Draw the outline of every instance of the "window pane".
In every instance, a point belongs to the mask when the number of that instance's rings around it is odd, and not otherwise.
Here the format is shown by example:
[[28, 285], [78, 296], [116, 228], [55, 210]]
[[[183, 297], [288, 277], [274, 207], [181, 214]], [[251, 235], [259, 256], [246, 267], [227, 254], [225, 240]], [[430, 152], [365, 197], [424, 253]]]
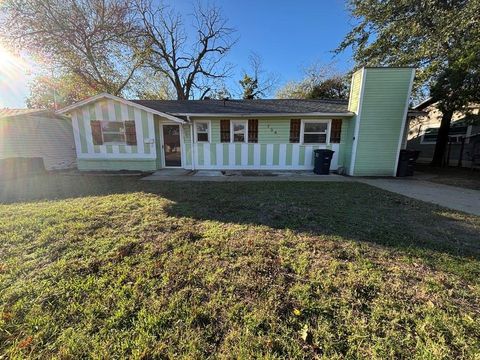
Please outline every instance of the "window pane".
[[304, 136], [304, 143], [326, 143], [326, 134], [309, 134], [305, 133]]
[[197, 123], [197, 132], [208, 132], [208, 123]]
[[124, 123], [122, 122], [118, 122], [102, 121], [101, 123], [102, 131], [107, 132], [124, 132]]
[[326, 132], [327, 130], [327, 123], [323, 123], [323, 122], [321, 123], [305, 123], [304, 132]]
[[244, 133], [234, 133], [234, 140], [232, 141], [237, 142], [244, 142], [245, 140], [245, 138]]
[[243, 132], [245, 131], [245, 127], [244, 123], [234, 123], [233, 126], [233, 130], [235, 133], [239, 132]]
[[197, 141], [202, 142], [206, 142], [210, 141], [208, 139], [208, 133], [197, 133]]
[[106, 133], [103, 134], [104, 142], [125, 142], [125, 139], [124, 134]]

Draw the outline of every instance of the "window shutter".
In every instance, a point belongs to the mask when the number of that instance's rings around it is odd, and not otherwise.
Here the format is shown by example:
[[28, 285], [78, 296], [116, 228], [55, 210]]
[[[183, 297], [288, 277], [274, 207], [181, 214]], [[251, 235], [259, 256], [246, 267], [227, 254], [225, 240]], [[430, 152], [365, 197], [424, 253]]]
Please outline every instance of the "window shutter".
[[340, 119], [333, 119], [331, 123], [331, 127], [330, 142], [333, 143], [340, 143], [341, 138], [341, 134], [342, 120]]
[[91, 127], [93, 142], [94, 145], [101, 145], [103, 144], [102, 131], [101, 126], [101, 122], [96, 120], [90, 122], [91, 126]]
[[249, 119], [248, 122], [248, 142], [251, 143], [258, 143], [258, 120], [256, 119]]
[[136, 133], [135, 122], [133, 121], [125, 121], [125, 128], [126, 144], [129, 145], [137, 145], [137, 140]]
[[299, 143], [300, 139], [300, 128], [301, 120], [299, 119], [291, 119], [290, 122], [290, 142], [293, 143]]
[[221, 142], [230, 142], [230, 120], [221, 120], [220, 123], [220, 128]]

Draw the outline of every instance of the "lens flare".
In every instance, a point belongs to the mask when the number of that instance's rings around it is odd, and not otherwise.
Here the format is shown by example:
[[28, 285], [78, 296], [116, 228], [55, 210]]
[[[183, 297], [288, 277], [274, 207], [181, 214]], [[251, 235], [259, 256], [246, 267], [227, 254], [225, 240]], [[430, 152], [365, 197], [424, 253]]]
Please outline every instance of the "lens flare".
[[26, 78], [30, 73], [31, 66], [19, 56], [15, 55], [0, 44], [0, 108], [6, 107], [10, 104], [19, 102], [19, 100], [23, 101]]

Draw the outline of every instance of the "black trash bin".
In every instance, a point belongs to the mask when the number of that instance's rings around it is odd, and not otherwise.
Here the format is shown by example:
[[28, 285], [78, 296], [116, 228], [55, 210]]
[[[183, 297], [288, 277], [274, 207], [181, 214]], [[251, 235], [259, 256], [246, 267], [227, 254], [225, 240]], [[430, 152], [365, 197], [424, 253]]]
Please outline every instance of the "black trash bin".
[[330, 170], [330, 166], [334, 151], [327, 149], [317, 149], [315, 150], [314, 151], [314, 173], [321, 175], [328, 175]]
[[420, 151], [412, 150], [405, 150], [400, 150], [399, 160], [397, 170], [397, 177], [413, 176], [415, 164], [419, 156]]

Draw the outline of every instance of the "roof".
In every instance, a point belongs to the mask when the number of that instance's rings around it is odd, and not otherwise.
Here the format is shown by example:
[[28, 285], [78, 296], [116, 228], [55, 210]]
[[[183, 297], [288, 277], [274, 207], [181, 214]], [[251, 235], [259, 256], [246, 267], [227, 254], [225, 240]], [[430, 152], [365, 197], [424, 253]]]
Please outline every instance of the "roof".
[[180, 123], [185, 123], [185, 120], [175, 116], [157, 110], [149, 107], [146, 107], [138, 103], [133, 102], [107, 93], [100, 93], [100, 94], [93, 96], [73, 104], [65, 107], [56, 111], [56, 115], [57, 114], [63, 115], [68, 113], [77, 108], [82, 107], [86, 105], [101, 99], [108, 99], [120, 102], [126, 105], [129, 105], [134, 107], [166, 118], [172, 121]]
[[51, 115], [54, 113], [50, 111], [42, 109], [0, 109], [0, 118], [7, 118], [19, 116], [30, 115], [47, 114]]
[[200, 116], [211, 115], [217, 116], [228, 115], [259, 115], [300, 114], [323, 115], [321, 114], [351, 116], [355, 114], [348, 111], [348, 100], [315, 100], [293, 99], [267, 99], [245, 100], [209, 100], [132, 100], [130, 101], [155, 110], [181, 116], [187, 115], [191, 116], [196, 115]]
[[430, 97], [415, 106], [411, 109], [415, 110], [422, 110], [431, 105], [435, 103], [437, 101], [432, 97]]

